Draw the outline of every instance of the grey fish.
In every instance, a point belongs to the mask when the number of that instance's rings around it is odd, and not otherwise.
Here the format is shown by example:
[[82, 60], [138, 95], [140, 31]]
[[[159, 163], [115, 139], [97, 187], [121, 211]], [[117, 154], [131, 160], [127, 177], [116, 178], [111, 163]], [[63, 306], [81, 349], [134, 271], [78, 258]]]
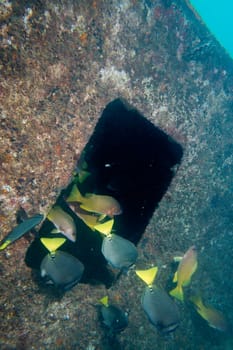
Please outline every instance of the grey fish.
[[115, 234], [110, 234], [103, 239], [101, 251], [105, 258], [114, 268], [121, 269], [126, 269], [128, 268], [135, 263], [136, 260], [138, 255], [137, 250], [134, 244], [128, 240], [123, 238], [122, 237]]
[[103, 304], [100, 308], [100, 318], [103, 325], [107, 327], [111, 332], [112, 333], [118, 333], [122, 331], [127, 327], [128, 323], [128, 314], [118, 307], [114, 305], [108, 304], [108, 300], [107, 303], [103, 303]]
[[42, 260], [40, 268], [42, 277], [48, 277], [50, 281], [52, 281], [57, 287], [61, 287], [65, 289], [65, 290], [70, 288], [79, 282], [82, 276], [84, 270], [84, 266], [77, 258], [66, 252], [60, 251], [55, 251], [57, 252], [47, 254]]
[[23, 236], [25, 234], [28, 232], [37, 225], [44, 219], [44, 215], [40, 214], [37, 214], [32, 217], [28, 218], [13, 229], [2, 241], [0, 246], [0, 250], [2, 250], [6, 248], [7, 246]]
[[177, 306], [165, 291], [159, 288], [155, 285], [147, 286], [142, 297], [142, 306], [150, 322], [162, 332], [167, 333], [174, 331], [178, 326], [180, 318], [179, 311]]

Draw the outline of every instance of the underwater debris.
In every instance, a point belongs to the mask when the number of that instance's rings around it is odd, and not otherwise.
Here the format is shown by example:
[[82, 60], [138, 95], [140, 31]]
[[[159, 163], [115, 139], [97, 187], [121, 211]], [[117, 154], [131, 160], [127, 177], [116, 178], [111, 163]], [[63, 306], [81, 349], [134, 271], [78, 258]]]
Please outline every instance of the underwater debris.
[[198, 263], [197, 260], [197, 253], [196, 248], [197, 247], [194, 246], [190, 247], [181, 260], [178, 266], [178, 268], [174, 276], [173, 281], [173, 282], [177, 282], [177, 286], [172, 290], [168, 293], [181, 301], [184, 301], [183, 286], [187, 286], [191, 282], [191, 278], [195, 271], [196, 271]]
[[142, 307], [149, 320], [157, 329], [163, 333], [169, 333], [173, 331], [178, 327], [180, 319], [179, 311], [177, 306], [164, 290], [158, 287], [153, 283], [157, 273], [157, 267], [154, 267], [147, 270], [136, 270], [136, 274], [147, 284], [141, 299]]

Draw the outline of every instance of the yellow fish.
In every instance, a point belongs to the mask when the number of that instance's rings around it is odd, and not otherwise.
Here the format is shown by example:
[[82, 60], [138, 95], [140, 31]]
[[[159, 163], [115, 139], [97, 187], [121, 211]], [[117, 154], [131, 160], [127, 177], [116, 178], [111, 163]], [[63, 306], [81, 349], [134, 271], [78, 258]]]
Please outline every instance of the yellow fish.
[[68, 203], [69, 207], [90, 229], [94, 231], [95, 230], [95, 226], [99, 223], [100, 217], [95, 214], [96, 213], [91, 213], [87, 212], [80, 208], [79, 204], [74, 202], [70, 202], [72, 203]]
[[190, 247], [181, 260], [178, 266], [178, 268], [174, 276], [173, 281], [173, 282], [177, 282], [177, 284], [176, 288], [170, 291], [169, 294], [178, 299], [182, 301], [184, 300], [183, 287], [189, 285], [190, 281], [191, 283], [191, 278], [194, 272], [196, 271], [198, 263], [197, 262], [197, 254], [195, 246], [191, 246], [193, 247]]
[[214, 308], [209, 306], [208, 307], [204, 305], [202, 300], [200, 296], [194, 296], [190, 298], [190, 300], [194, 305], [196, 310], [200, 316], [208, 322], [209, 326], [216, 329], [220, 331], [226, 332], [228, 330], [229, 326], [226, 319], [222, 313]]
[[80, 192], [77, 186], [78, 185], [74, 185], [72, 189], [70, 194], [66, 200], [69, 203], [76, 202], [80, 203], [80, 208], [81, 208], [89, 212], [91, 212], [99, 214], [104, 214], [104, 216], [108, 216], [112, 217], [115, 215], [120, 215], [122, 212], [120, 205], [117, 200], [112, 197], [107, 195], [103, 195], [88, 193], [83, 196]]
[[52, 222], [59, 232], [60, 232], [70, 240], [75, 243], [76, 237], [76, 227], [74, 221], [71, 216], [64, 211], [63, 211], [61, 207], [57, 206], [53, 206], [55, 207], [51, 208], [47, 216], [48, 219]]

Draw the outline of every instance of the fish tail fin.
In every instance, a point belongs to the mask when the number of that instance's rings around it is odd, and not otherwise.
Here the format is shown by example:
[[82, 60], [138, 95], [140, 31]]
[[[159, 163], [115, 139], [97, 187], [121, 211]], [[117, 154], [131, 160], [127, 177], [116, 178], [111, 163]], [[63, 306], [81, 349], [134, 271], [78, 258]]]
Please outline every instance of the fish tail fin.
[[111, 233], [114, 222], [114, 219], [111, 219], [103, 223], [95, 225], [94, 228], [94, 229], [107, 236], [108, 235], [112, 234]]
[[67, 199], [65, 200], [68, 202], [81, 202], [83, 201], [83, 197], [79, 190], [77, 185], [75, 184], [74, 184], [70, 193]]
[[158, 267], [152, 267], [152, 268], [145, 270], [137, 270], [135, 271], [138, 276], [148, 285], [152, 285], [154, 280], [156, 276], [158, 271]]
[[65, 244], [66, 238], [62, 238], [58, 237], [59, 238], [53, 238], [41, 237], [40, 239], [41, 243], [45, 246], [50, 253], [55, 252], [64, 242]]
[[105, 296], [99, 300], [100, 303], [107, 307], [109, 306], [109, 303], [108, 296]]
[[7, 240], [3, 242], [0, 246], [0, 250], [4, 250], [11, 242], [11, 240]]
[[178, 285], [175, 288], [169, 292], [170, 295], [181, 301], [184, 301], [184, 296], [182, 286]]

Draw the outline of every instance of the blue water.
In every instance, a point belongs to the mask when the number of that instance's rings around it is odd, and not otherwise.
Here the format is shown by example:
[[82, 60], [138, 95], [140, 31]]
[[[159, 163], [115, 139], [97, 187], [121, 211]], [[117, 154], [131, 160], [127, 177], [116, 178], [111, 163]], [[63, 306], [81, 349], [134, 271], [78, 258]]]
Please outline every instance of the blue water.
[[199, 14], [209, 29], [214, 35], [221, 44], [226, 50], [233, 59], [233, 19], [232, 21], [233, 14], [233, 0], [190, 0], [190, 2]]

